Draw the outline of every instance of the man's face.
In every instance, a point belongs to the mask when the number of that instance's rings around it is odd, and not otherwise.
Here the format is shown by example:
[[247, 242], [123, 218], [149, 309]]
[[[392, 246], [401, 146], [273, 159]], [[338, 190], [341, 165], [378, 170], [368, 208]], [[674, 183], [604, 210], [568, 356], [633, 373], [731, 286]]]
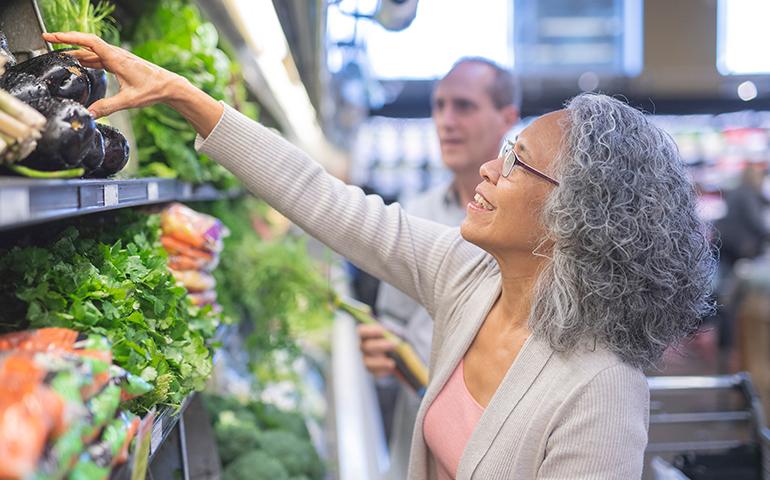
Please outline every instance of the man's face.
[[489, 94], [489, 89], [494, 79], [494, 72], [489, 66], [478, 63], [462, 63], [446, 77], [441, 80], [434, 91], [432, 101], [432, 117], [437, 129], [444, 164], [455, 174], [476, 174], [483, 163], [496, 158], [503, 136], [518, 121], [518, 113], [514, 107], [496, 108]]

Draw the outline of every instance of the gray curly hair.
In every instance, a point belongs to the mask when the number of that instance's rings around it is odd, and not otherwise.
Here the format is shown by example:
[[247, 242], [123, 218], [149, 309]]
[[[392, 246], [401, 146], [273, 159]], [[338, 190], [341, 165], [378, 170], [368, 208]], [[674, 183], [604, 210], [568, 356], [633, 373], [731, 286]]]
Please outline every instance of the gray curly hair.
[[602, 344], [629, 364], [642, 368], [654, 365], [666, 348], [697, 330], [701, 317], [712, 310], [708, 297], [715, 264], [707, 229], [696, 213], [696, 196], [672, 138], [647, 120], [643, 113], [618, 100], [600, 94], [583, 94], [570, 100], [566, 106], [565, 137], [554, 166], [561, 185], [551, 194], [544, 207], [543, 219], [553, 246], [552, 258], [540, 276], [530, 321], [533, 333], [545, 337], [557, 351], [569, 351], [581, 344]]

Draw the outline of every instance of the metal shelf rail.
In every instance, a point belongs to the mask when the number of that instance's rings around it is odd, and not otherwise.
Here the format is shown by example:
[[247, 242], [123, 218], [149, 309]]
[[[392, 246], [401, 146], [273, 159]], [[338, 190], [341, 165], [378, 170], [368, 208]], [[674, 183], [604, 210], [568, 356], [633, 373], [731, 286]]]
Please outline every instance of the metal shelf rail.
[[[719, 478], [769, 480], [770, 438], [762, 406], [747, 373], [738, 373], [733, 375], [704, 376], [648, 377], [650, 396], [649, 442], [645, 454], [646, 460], [645, 479], [670, 480], [683, 478], [704, 479]], [[698, 472], [694, 477], [691, 472]]]
[[10, 177], [0, 177], [0, 231], [58, 219], [123, 208], [176, 201], [207, 201], [235, 197], [243, 192], [239, 189], [220, 191], [210, 185], [194, 185], [170, 179], [154, 178], [145, 178], [125, 180], [51, 180]]

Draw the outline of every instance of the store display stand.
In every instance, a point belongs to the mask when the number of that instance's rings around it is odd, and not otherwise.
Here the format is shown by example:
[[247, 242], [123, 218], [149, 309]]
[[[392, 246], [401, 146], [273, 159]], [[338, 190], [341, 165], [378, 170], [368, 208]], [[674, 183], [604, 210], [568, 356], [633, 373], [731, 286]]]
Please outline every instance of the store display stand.
[[[8, 232], [18, 228], [105, 211], [178, 201], [211, 201], [236, 197], [244, 193], [239, 189], [220, 191], [210, 185], [193, 185], [171, 179], [147, 178], [124, 180], [42, 180], [0, 176], [0, 232]], [[159, 409], [153, 423], [150, 445], [148, 478], [176, 478], [200, 480], [219, 477], [219, 461], [213, 432], [199, 395], [193, 394], [184, 401], [179, 409], [164, 407]], [[130, 461], [113, 471], [111, 478], [115, 480], [131, 480]], [[223, 334], [220, 329], [217, 338]]]

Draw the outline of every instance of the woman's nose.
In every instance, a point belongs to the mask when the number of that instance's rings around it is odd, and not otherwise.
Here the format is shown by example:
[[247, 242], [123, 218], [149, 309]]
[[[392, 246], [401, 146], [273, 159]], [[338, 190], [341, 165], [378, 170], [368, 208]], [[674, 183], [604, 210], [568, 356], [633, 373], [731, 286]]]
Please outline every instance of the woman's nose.
[[480, 167], [480, 176], [485, 180], [491, 183], [496, 185], [501, 174], [502, 164], [502, 160], [499, 158], [492, 160], [485, 163]]

